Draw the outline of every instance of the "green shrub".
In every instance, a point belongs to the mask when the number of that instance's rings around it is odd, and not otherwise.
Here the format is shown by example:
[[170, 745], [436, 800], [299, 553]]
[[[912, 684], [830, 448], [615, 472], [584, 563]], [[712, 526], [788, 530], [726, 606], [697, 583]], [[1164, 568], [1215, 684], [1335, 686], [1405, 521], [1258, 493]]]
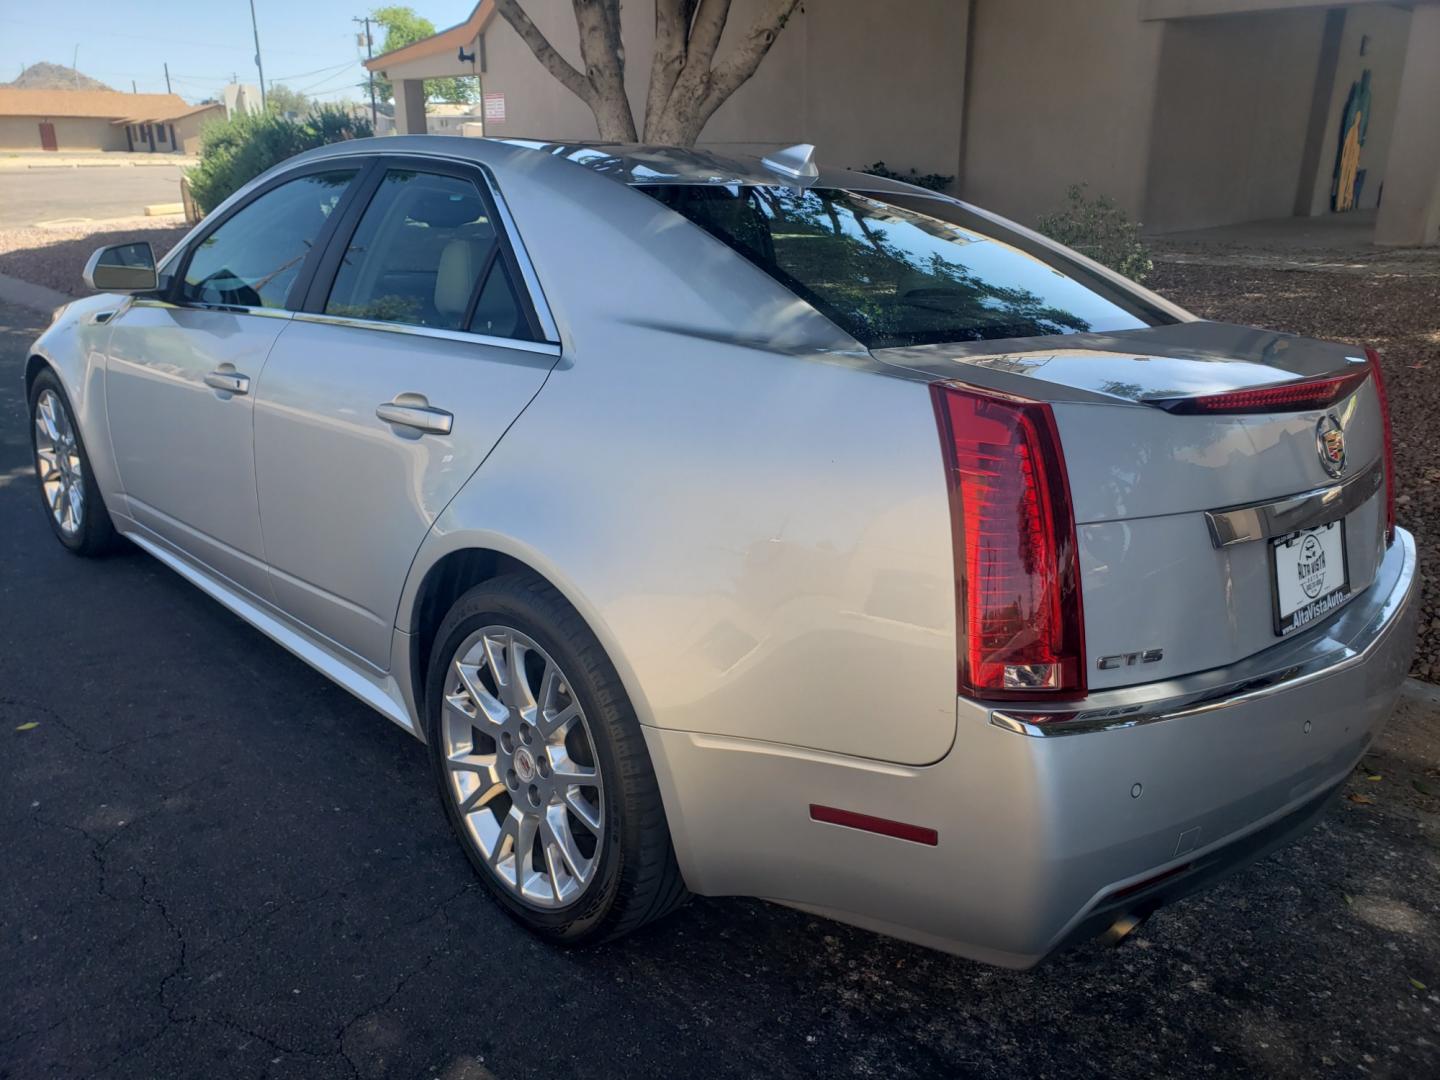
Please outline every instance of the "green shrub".
[[1086, 184], [1073, 184], [1068, 188], [1065, 202], [1058, 210], [1039, 219], [1036, 225], [1038, 231], [1137, 282], [1142, 282], [1154, 267], [1150, 253], [1140, 236], [1140, 224], [1131, 221], [1122, 209], [1108, 196], [1087, 197]]
[[207, 214], [241, 186], [273, 166], [302, 151], [330, 143], [372, 136], [370, 121], [355, 117], [337, 106], [318, 106], [302, 119], [293, 121], [273, 112], [239, 115], [229, 120], [211, 124], [202, 130], [200, 163], [188, 172], [191, 193], [201, 211]]
[[955, 178], [954, 176], [935, 173], [919, 174], [913, 167], [905, 173], [894, 171], [888, 168], [883, 161], [878, 161], [862, 171], [869, 174], [907, 183], [931, 190], [945, 191]]

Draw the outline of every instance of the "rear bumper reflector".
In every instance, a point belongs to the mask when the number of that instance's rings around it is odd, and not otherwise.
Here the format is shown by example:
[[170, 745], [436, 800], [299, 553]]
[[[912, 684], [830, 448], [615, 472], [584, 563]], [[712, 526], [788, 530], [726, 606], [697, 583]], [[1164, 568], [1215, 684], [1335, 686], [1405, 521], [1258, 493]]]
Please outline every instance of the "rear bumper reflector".
[[816, 804], [809, 804], [811, 820], [869, 832], [930, 846], [938, 846], [938, 833], [935, 829]]

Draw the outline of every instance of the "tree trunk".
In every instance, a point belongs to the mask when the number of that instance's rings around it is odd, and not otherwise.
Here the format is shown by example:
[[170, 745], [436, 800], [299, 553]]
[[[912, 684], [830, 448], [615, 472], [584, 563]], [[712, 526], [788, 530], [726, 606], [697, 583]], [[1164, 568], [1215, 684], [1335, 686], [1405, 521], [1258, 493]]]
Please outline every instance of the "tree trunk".
[[[684, 146], [692, 146], [715, 111], [753, 75], [800, 0], [766, 0], [741, 42], [716, 64], [716, 54], [728, 20], [732, 0], [655, 0], [655, 49], [646, 102], [644, 134], [646, 142]], [[595, 117], [601, 140], [636, 142], [636, 126], [624, 83], [625, 58], [621, 39], [620, 0], [572, 0], [585, 70], [583, 74], [561, 57], [521, 8], [518, 0], [495, 0], [496, 10], [506, 19], [549, 72], [588, 105]]]

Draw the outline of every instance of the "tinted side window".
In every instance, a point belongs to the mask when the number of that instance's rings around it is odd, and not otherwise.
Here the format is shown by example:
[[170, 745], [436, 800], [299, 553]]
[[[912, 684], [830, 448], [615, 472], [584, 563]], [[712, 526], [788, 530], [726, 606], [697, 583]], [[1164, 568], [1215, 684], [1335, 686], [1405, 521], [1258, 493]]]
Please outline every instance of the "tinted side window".
[[324, 309], [328, 314], [452, 330], [466, 329], [502, 337], [529, 338], [529, 331], [506, 275], [498, 237], [486, 206], [474, 184], [461, 178], [394, 168], [386, 173], [352, 236]]
[[187, 267], [181, 293], [185, 299], [195, 302], [270, 308], [284, 307], [286, 297], [314, 243], [357, 170], [351, 169], [310, 175], [292, 180], [262, 195], [231, 216], [195, 248]]
[[1133, 293], [1097, 275], [1067, 257], [943, 200], [878, 195], [836, 189], [706, 185], [660, 185], [641, 188], [761, 268], [868, 347], [879, 348], [947, 342], [1057, 335], [1089, 331], [1110, 332], [1163, 324], [1174, 320]]

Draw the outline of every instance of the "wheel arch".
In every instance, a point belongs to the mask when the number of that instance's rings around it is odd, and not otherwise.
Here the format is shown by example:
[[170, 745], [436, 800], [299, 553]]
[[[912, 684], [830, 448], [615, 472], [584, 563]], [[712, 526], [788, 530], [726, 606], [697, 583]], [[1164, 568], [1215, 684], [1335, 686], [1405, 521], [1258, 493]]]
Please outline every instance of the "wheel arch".
[[430, 657], [439, 625], [456, 599], [475, 586], [505, 574], [522, 572], [534, 575], [554, 587], [584, 621], [614, 667], [646, 736], [645, 742], [659, 785], [661, 800], [683, 877], [693, 881], [692, 855], [685, 840], [687, 832], [662, 742], [649, 736], [653, 728], [652, 712], [624, 651], [595, 606], [588, 602], [583, 591], [539, 552], [506, 537], [491, 534], [471, 535], [436, 533], [430, 540], [440, 546], [431, 551], [423, 547], [412, 568], [401, 602], [396, 628], [409, 636], [409, 684], [417, 722], [414, 733], [425, 742], [425, 693]]
[[27, 359], [24, 374], [24, 383], [27, 403], [35, 381], [41, 371], [47, 368], [56, 373], [57, 377], [63, 378], [53, 363], [45, 355], [33, 351]]
[[583, 590], [540, 553], [507, 537], [490, 534], [468, 535], [438, 533], [430, 538], [438, 545], [432, 549], [421, 548], [401, 599], [397, 629], [409, 636], [409, 679], [419, 723], [418, 730], [423, 739], [426, 677], [437, 629], [451, 606], [465, 591], [501, 575], [522, 572], [534, 575], [556, 589], [584, 621], [615, 668], [641, 724], [652, 727], [651, 711], [626, 655], [596, 606], [589, 602]]

